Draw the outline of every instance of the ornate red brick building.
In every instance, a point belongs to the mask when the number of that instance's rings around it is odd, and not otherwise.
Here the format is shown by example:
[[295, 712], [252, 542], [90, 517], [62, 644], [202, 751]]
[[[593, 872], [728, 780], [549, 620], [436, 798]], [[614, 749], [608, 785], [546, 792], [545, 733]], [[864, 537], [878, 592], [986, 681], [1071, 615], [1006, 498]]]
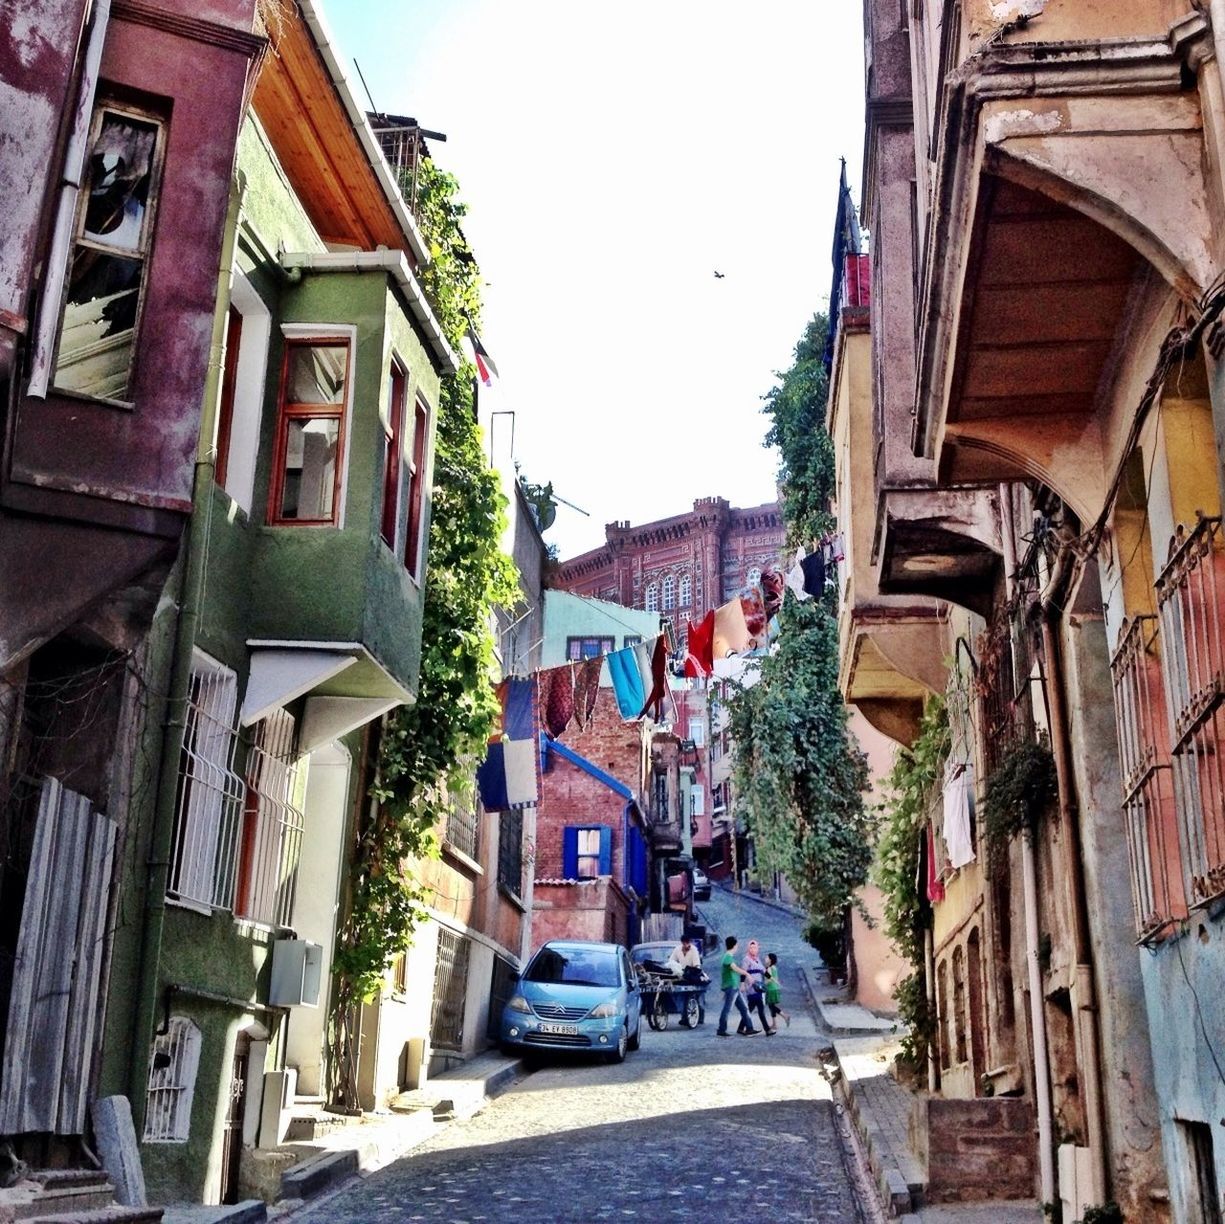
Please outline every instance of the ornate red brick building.
[[623, 605], [664, 613], [683, 633], [687, 618], [696, 621], [708, 611], [734, 596], [746, 583], [755, 582], [764, 568], [780, 563], [786, 533], [777, 501], [746, 509], [734, 508], [722, 497], [697, 499], [690, 512], [634, 527], [627, 521], [607, 525], [605, 545], [561, 564], [552, 582], [556, 587]]

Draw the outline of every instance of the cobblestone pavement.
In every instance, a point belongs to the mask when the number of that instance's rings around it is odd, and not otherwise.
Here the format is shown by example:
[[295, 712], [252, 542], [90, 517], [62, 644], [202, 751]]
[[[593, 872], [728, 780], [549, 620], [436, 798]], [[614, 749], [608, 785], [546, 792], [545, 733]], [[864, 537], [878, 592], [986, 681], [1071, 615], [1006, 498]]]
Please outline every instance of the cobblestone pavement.
[[[424, 1221], [584, 1221], [648, 1219], [759, 1219], [860, 1224], [840, 1146], [828, 1087], [813, 1055], [822, 1043], [796, 984], [784, 1001], [794, 1022], [776, 1036], [716, 1038], [711, 1012], [704, 1027], [691, 1031], [672, 1025], [662, 1034], [643, 1028], [642, 1047], [618, 1067], [585, 1059], [549, 1063], [467, 1120], [452, 1124], [417, 1152], [297, 1215], [297, 1219], [330, 1224]], [[799, 953], [794, 919], [783, 913], [715, 894], [721, 931], [742, 914], [755, 935], [786, 960]]]

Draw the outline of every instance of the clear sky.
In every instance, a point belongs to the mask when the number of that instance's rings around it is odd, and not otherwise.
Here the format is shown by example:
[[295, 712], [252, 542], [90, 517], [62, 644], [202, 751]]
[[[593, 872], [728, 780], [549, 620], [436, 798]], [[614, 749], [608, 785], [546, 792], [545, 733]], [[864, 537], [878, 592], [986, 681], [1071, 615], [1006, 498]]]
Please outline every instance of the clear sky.
[[557, 493], [590, 513], [589, 519], [563, 507], [547, 536], [565, 558], [602, 543], [607, 521], [643, 522], [687, 510], [696, 497], [721, 495], [742, 506], [773, 499], [776, 456], [764, 448], [761, 399], [786, 367], [808, 317], [826, 306], [840, 155], [858, 201], [863, 137], [862, 13], [857, 0], [704, 0], [324, 0], [325, 13], [359, 98], [365, 96], [352, 64], [356, 57], [379, 110], [408, 115], [449, 138], [431, 147], [437, 161], [457, 176], [470, 211], [465, 226], [486, 282], [483, 338], [501, 373], [497, 407], [515, 412], [516, 454], [527, 480], [553, 482]]

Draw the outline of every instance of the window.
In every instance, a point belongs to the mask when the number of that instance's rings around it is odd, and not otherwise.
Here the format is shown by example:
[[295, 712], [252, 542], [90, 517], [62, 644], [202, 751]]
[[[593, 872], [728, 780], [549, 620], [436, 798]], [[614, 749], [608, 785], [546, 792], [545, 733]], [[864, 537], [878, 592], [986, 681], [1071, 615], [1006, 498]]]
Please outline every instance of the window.
[[393, 960], [392, 991], [394, 995], [403, 996], [408, 993], [407, 953], [402, 952]]
[[474, 801], [470, 799], [463, 801], [453, 800], [446, 819], [444, 834], [444, 841], [450, 846], [473, 859], [477, 857], [478, 839], [478, 824]]
[[623, 648], [629, 648], [642, 643], [643, 639], [642, 635], [636, 634], [626, 634], [623, 638]]
[[390, 548], [396, 548], [401, 493], [404, 479], [402, 454], [405, 400], [407, 377], [402, 367], [393, 361], [388, 379], [387, 396], [387, 415], [383, 422], [384, 435], [383, 482], [381, 525], [381, 537]]
[[612, 874], [611, 859], [611, 829], [605, 826], [567, 826], [563, 832], [563, 876], [568, 879], [594, 879]]
[[651, 583], [646, 587], [644, 597], [644, 607], [647, 612], [656, 612], [659, 610], [658, 593], [658, 588], [655, 583]]
[[235, 673], [197, 652], [189, 682], [177, 791], [175, 839], [167, 891], [174, 898], [222, 909], [233, 908], [236, 859], [236, 836], [243, 805], [244, 783], [233, 770], [237, 689]]
[[463, 1026], [466, 1001], [469, 958], [469, 940], [446, 928], [439, 927], [438, 935], [431, 1022], [431, 1041], [435, 1048], [460, 1050], [463, 1043]]
[[616, 649], [614, 637], [591, 637], [567, 636], [566, 657], [568, 661], [580, 661], [610, 653]]
[[138, 111], [103, 104], [94, 112], [88, 157], [85, 164], [54, 377], [57, 389], [119, 402], [128, 401], [136, 334], [142, 303], [162, 159], [164, 127], [157, 119]]
[[522, 847], [523, 839], [521, 810], [509, 809], [499, 813], [498, 882], [509, 890], [517, 897], [522, 895]]
[[666, 575], [662, 582], [662, 606], [663, 610], [668, 611], [673, 610], [676, 605], [676, 586], [674, 577], [671, 575]]
[[679, 606], [683, 608], [689, 607], [692, 602], [692, 584], [690, 575], [686, 574], [680, 578], [679, 587]]
[[336, 524], [339, 520], [339, 495], [350, 355], [348, 339], [292, 338], [286, 340], [277, 441], [270, 499], [269, 521], [275, 524]]
[[690, 787], [690, 795], [691, 803], [690, 814], [693, 816], [705, 816], [705, 792], [703, 786], [696, 784]]
[[1169, 559], [1156, 583], [1165, 689], [1171, 709], [1172, 738], [1170, 748], [1175, 798], [1182, 828], [1189, 901], [1192, 905], [1225, 894], [1225, 703], [1225, 688], [1219, 680], [1225, 673], [1225, 650], [1219, 629], [1225, 612], [1225, 545], [1219, 517], [1201, 517], [1191, 532], [1180, 526], [1170, 542]]
[[252, 508], [257, 456], [260, 448], [260, 428], [265, 391], [267, 359], [271, 327], [271, 313], [248, 279], [235, 269], [231, 286], [222, 380], [218, 404], [215, 480], [247, 514]]
[[689, 722], [689, 737], [695, 747], [700, 748], [705, 745], [705, 723], [699, 720], [694, 720]]
[[656, 823], [668, 823], [670, 819], [670, 809], [668, 779], [666, 773], [656, 771], [653, 775], [652, 800], [653, 818]]
[[289, 926], [292, 919], [304, 818], [301, 806], [301, 778], [294, 746], [295, 732], [294, 720], [285, 710], [277, 710], [256, 724], [254, 741], [248, 755], [246, 793], [240, 837], [236, 912], [243, 917], [272, 926]]
[[1221, 1201], [1217, 1181], [1212, 1127], [1204, 1123], [1177, 1119], [1176, 1125], [1186, 1151], [1192, 1175], [1188, 1190], [1192, 1201], [1187, 1204], [1188, 1210], [1186, 1218], [1201, 1221], [1205, 1224], [1222, 1224]]
[[412, 446], [408, 469], [407, 490], [408, 509], [406, 526], [405, 565], [410, 576], [417, 582], [421, 582], [421, 562], [424, 549], [423, 543], [425, 486], [427, 467], [426, 463], [429, 426], [429, 414], [427, 406], [419, 399], [415, 403]]
[[201, 1031], [188, 1017], [172, 1016], [169, 1021], [167, 1034], [155, 1036], [152, 1048], [147, 1085], [147, 1097], [143, 1138], [144, 1142], [185, 1143], [189, 1138], [191, 1110], [201, 1045]]

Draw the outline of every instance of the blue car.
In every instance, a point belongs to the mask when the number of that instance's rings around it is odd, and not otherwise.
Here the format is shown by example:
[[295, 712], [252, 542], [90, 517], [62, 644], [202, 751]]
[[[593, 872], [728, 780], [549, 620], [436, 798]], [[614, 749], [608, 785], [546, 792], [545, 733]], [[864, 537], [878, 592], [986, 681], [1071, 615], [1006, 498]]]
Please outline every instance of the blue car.
[[515, 992], [502, 1010], [501, 1041], [504, 1049], [520, 1051], [583, 1051], [604, 1053], [610, 1062], [623, 1062], [627, 1051], [639, 1047], [641, 1024], [641, 995], [627, 951], [618, 944], [574, 941], [549, 941], [538, 950], [515, 986]]

